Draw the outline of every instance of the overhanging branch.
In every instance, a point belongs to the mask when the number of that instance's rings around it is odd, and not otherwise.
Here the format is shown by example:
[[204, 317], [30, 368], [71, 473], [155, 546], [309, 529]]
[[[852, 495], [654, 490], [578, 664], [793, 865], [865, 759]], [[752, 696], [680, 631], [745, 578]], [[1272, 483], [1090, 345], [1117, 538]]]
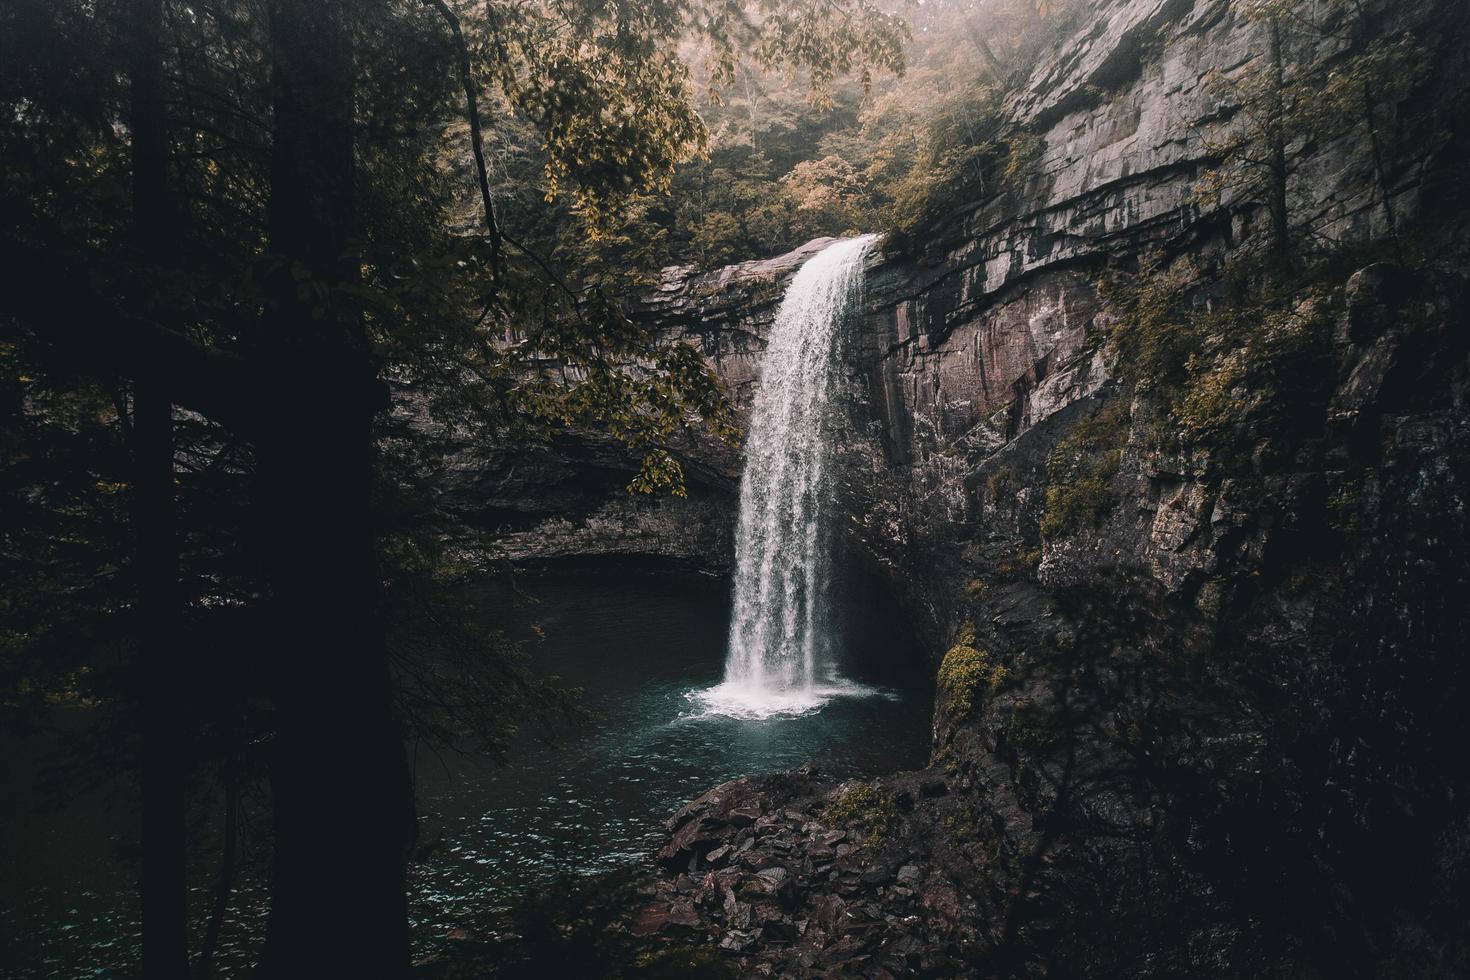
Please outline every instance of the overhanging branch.
[[450, 29], [456, 49], [460, 82], [465, 94], [466, 110], [483, 209], [483, 213], [491, 250], [490, 256], [492, 281], [496, 294], [500, 291], [502, 275], [501, 262], [502, 235], [496, 218], [483, 146], [483, 140], [478, 105], [478, 98], [471, 61], [458, 16], [445, 0], [421, 0], [424, 4], [437, 10]]

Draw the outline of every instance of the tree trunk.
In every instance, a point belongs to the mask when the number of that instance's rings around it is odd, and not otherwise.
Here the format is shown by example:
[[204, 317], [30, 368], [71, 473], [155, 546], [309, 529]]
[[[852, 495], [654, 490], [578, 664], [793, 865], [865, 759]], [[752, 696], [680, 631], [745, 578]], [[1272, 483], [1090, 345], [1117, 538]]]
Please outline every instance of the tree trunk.
[[1271, 222], [1272, 252], [1279, 261], [1289, 266], [1293, 257], [1288, 196], [1288, 183], [1289, 169], [1286, 145], [1285, 69], [1280, 20], [1272, 16], [1269, 22], [1269, 53], [1272, 75], [1272, 103], [1270, 111], [1269, 133], [1270, 147], [1268, 206]]
[[[1378, 121], [1379, 100], [1375, 93], [1375, 87], [1370, 78], [1364, 78], [1359, 91], [1363, 118], [1369, 137], [1376, 182], [1397, 261], [1403, 265], [1405, 261], [1403, 245], [1399, 232], [1393, 189], [1386, 165], [1386, 154]], [[1354, 3], [1353, 42], [1361, 57], [1370, 57], [1375, 43], [1368, 16], [1361, 0]]]
[[181, 689], [178, 645], [177, 586], [178, 564], [174, 513], [172, 407], [166, 397], [146, 385], [135, 390], [133, 418], [136, 559], [139, 585], [142, 735], [142, 847], [141, 880], [144, 967], [147, 977], [188, 977], [185, 793], [185, 726], [182, 719], [186, 693]]
[[987, 68], [997, 83], [1004, 88], [1009, 88], [1008, 80], [1009, 76], [1002, 67], [999, 61], [977, 25], [968, 17], [962, 18], [970, 40], [980, 53], [985, 61]]
[[405, 873], [416, 824], [407, 761], [394, 714], [386, 645], [378, 616], [380, 587], [372, 531], [373, 418], [387, 403], [360, 321], [341, 291], [358, 277], [350, 246], [355, 230], [351, 24], [347, 0], [274, 0], [271, 11], [275, 131], [269, 216], [271, 248], [289, 268], [272, 287], [272, 307], [255, 357], [274, 379], [273, 412], [257, 441], [260, 534], [270, 595], [277, 727], [271, 770], [275, 840], [272, 900], [262, 974], [271, 975], [389, 976], [407, 974], [409, 957]]
[[216, 881], [210, 918], [201, 944], [195, 972], [199, 978], [213, 977], [218, 945], [234, 882], [239, 844], [240, 776], [235, 760], [232, 756], [226, 764], [224, 774], [224, 820], [220, 869]]
[[385, 646], [376, 613], [377, 583], [368, 504], [371, 449], [369, 418], [334, 416], [326, 399], [344, 389], [323, 382], [322, 401], [300, 403], [312, 416], [291, 432], [279, 432], [259, 451], [260, 483], [270, 549], [273, 635], [281, 659], [275, 698], [278, 724], [271, 771], [276, 849], [265, 975], [390, 976], [408, 970], [408, 941], [405, 870], [415, 826], [408, 769], [393, 710]]
[[[136, 384], [133, 402], [133, 510], [139, 622], [139, 685], [142, 720], [142, 843], [141, 881], [144, 970], [149, 977], [188, 977], [184, 726], [182, 722], [185, 694], [180, 688], [177, 537], [175, 523], [172, 406], [166, 394], [152, 384]], [[132, 133], [133, 234], [139, 255], [150, 272], [165, 268], [177, 250], [175, 217], [167, 187], [168, 150], [162, 88], [163, 0], [133, 0], [131, 9], [130, 126]], [[160, 308], [154, 296], [134, 296], [134, 306]]]
[[474, 79], [472, 62], [458, 16], [445, 0], [424, 0], [436, 9], [450, 30], [456, 54], [458, 73], [466, 101], [466, 115], [470, 130], [472, 154], [475, 163], [490, 250], [490, 260], [493, 288], [498, 295], [502, 284], [501, 234], [495, 212], [484, 150], [480, 116], [478, 108], [478, 90]]

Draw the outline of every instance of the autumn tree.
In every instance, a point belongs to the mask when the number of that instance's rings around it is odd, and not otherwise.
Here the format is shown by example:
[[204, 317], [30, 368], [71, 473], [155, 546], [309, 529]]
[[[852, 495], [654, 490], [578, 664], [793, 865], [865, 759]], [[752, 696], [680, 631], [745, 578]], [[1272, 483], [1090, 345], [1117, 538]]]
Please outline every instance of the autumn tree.
[[968, 0], [958, 6], [958, 26], [980, 57], [989, 82], [1007, 90], [1021, 83], [1026, 69], [1041, 49], [1075, 23], [1077, 16], [1085, 10], [1085, 5], [1077, 0]]

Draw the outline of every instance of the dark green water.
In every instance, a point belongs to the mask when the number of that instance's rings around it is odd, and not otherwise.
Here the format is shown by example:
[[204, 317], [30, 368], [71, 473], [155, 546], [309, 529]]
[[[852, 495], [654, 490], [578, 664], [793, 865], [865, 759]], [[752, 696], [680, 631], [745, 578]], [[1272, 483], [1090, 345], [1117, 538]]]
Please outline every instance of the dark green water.
[[[927, 754], [931, 698], [912, 680], [917, 659], [900, 621], [879, 592], [870, 588], [849, 589], [841, 610], [845, 677], [877, 690], [869, 696], [834, 699], [812, 714], [755, 721], [706, 716], [690, 695], [720, 682], [730, 607], [727, 585], [697, 578], [605, 568], [589, 572], [532, 577], [519, 586], [533, 601], [514, 600], [506, 590], [488, 587], [466, 597], [503, 617], [512, 635], [545, 635], [532, 649], [539, 669], [582, 691], [593, 721], [547, 745], [528, 738], [519, 743], [503, 766], [464, 756], [437, 757], [421, 748], [414, 755], [428, 853], [411, 870], [411, 914], [420, 953], [436, 948], [450, 928], [484, 922], [527, 890], [560, 877], [593, 874], [646, 861], [664, 818], [693, 796], [731, 777], [793, 768], [809, 761], [834, 774], [873, 774], [921, 765]], [[0, 885], [0, 976], [132, 976], [137, 954], [137, 907], [124, 854], [137, 828], [125, 787], [84, 797], [57, 814], [37, 815], [29, 792], [0, 801], [0, 831], [6, 833]], [[221, 965], [239, 971], [251, 961], [264, 911], [260, 877], [243, 882], [224, 936]], [[36, 753], [10, 749], [0, 759], [7, 788], [35, 776]], [[200, 908], [212, 869], [200, 867]]]
[[418, 873], [416, 913], [423, 923], [447, 928], [476, 911], [499, 904], [538, 879], [612, 869], [645, 859], [664, 818], [699, 792], [739, 775], [788, 770], [810, 761], [825, 771], [841, 774], [873, 774], [921, 765], [927, 755], [930, 702], [905, 674], [916, 661], [900, 623], [875, 594], [856, 595], [847, 607], [847, 677], [879, 689], [871, 696], [834, 699], [813, 714], [755, 721], [708, 715], [689, 696], [720, 682], [723, 672], [730, 603], [724, 585], [659, 578], [550, 578], [526, 585], [542, 604], [517, 611], [522, 629], [535, 622], [547, 635], [542, 651], [545, 668], [584, 690], [588, 707], [601, 716], [591, 727], [559, 746], [529, 749], [502, 770], [465, 765], [420, 765], [421, 806], [442, 816], [445, 845]]

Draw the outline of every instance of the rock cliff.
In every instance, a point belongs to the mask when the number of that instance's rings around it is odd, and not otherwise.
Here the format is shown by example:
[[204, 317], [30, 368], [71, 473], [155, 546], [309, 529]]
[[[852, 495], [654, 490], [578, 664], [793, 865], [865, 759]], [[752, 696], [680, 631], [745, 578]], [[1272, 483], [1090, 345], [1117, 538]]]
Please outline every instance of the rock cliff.
[[[1470, 887], [1466, 766], [1455, 747], [1453, 699], [1464, 693], [1470, 476], [1470, 365], [1464, 192], [1467, 5], [1453, 2], [1368, 3], [1373, 16], [1413, 32], [1432, 68], [1393, 109], [1400, 147], [1387, 166], [1354, 134], [1298, 147], [1290, 203], [1334, 254], [1296, 303], [1315, 334], [1222, 393], [1234, 410], [1213, 440], [1183, 440], [1161, 394], [1133, 381], [1107, 338], [1121, 311], [1099, 283], [1150, 254], [1187, 258], [1218, 281], [1264, 218], [1244, 195], [1202, 204], [1199, 183], [1240, 114], [1210, 77], [1236, 74], [1263, 52], [1263, 29], [1222, 0], [1103, 0], [1011, 98], [1015, 126], [1035, 147], [1026, 184], [957, 212], [921, 240], [890, 243], [870, 260], [867, 309], [847, 337], [853, 423], [841, 449], [847, 529], [910, 611], [940, 674], [931, 771], [878, 780], [855, 809], [851, 793], [810, 773], [730, 784], [676, 815], [635, 932], [711, 938], [761, 975], [1458, 976], [1470, 965], [1461, 915]], [[692, 446], [691, 502], [629, 503], [612, 477], [509, 528], [504, 545], [514, 557], [584, 552], [728, 556], [736, 459]], [[662, 335], [699, 344], [741, 406], [749, 405], [765, 336], [786, 281], [822, 241], [786, 256], [709, 272], [670, 268], [639, 314]], [[1343, 46], [1326, 38], [1306, 56], [1330, 71]], [[1453, 124], [1427, 123], [1414, 106], [1459, 106]], [[1409, 228], [1421, 248], [1408, 260], [1384, 248]]]

